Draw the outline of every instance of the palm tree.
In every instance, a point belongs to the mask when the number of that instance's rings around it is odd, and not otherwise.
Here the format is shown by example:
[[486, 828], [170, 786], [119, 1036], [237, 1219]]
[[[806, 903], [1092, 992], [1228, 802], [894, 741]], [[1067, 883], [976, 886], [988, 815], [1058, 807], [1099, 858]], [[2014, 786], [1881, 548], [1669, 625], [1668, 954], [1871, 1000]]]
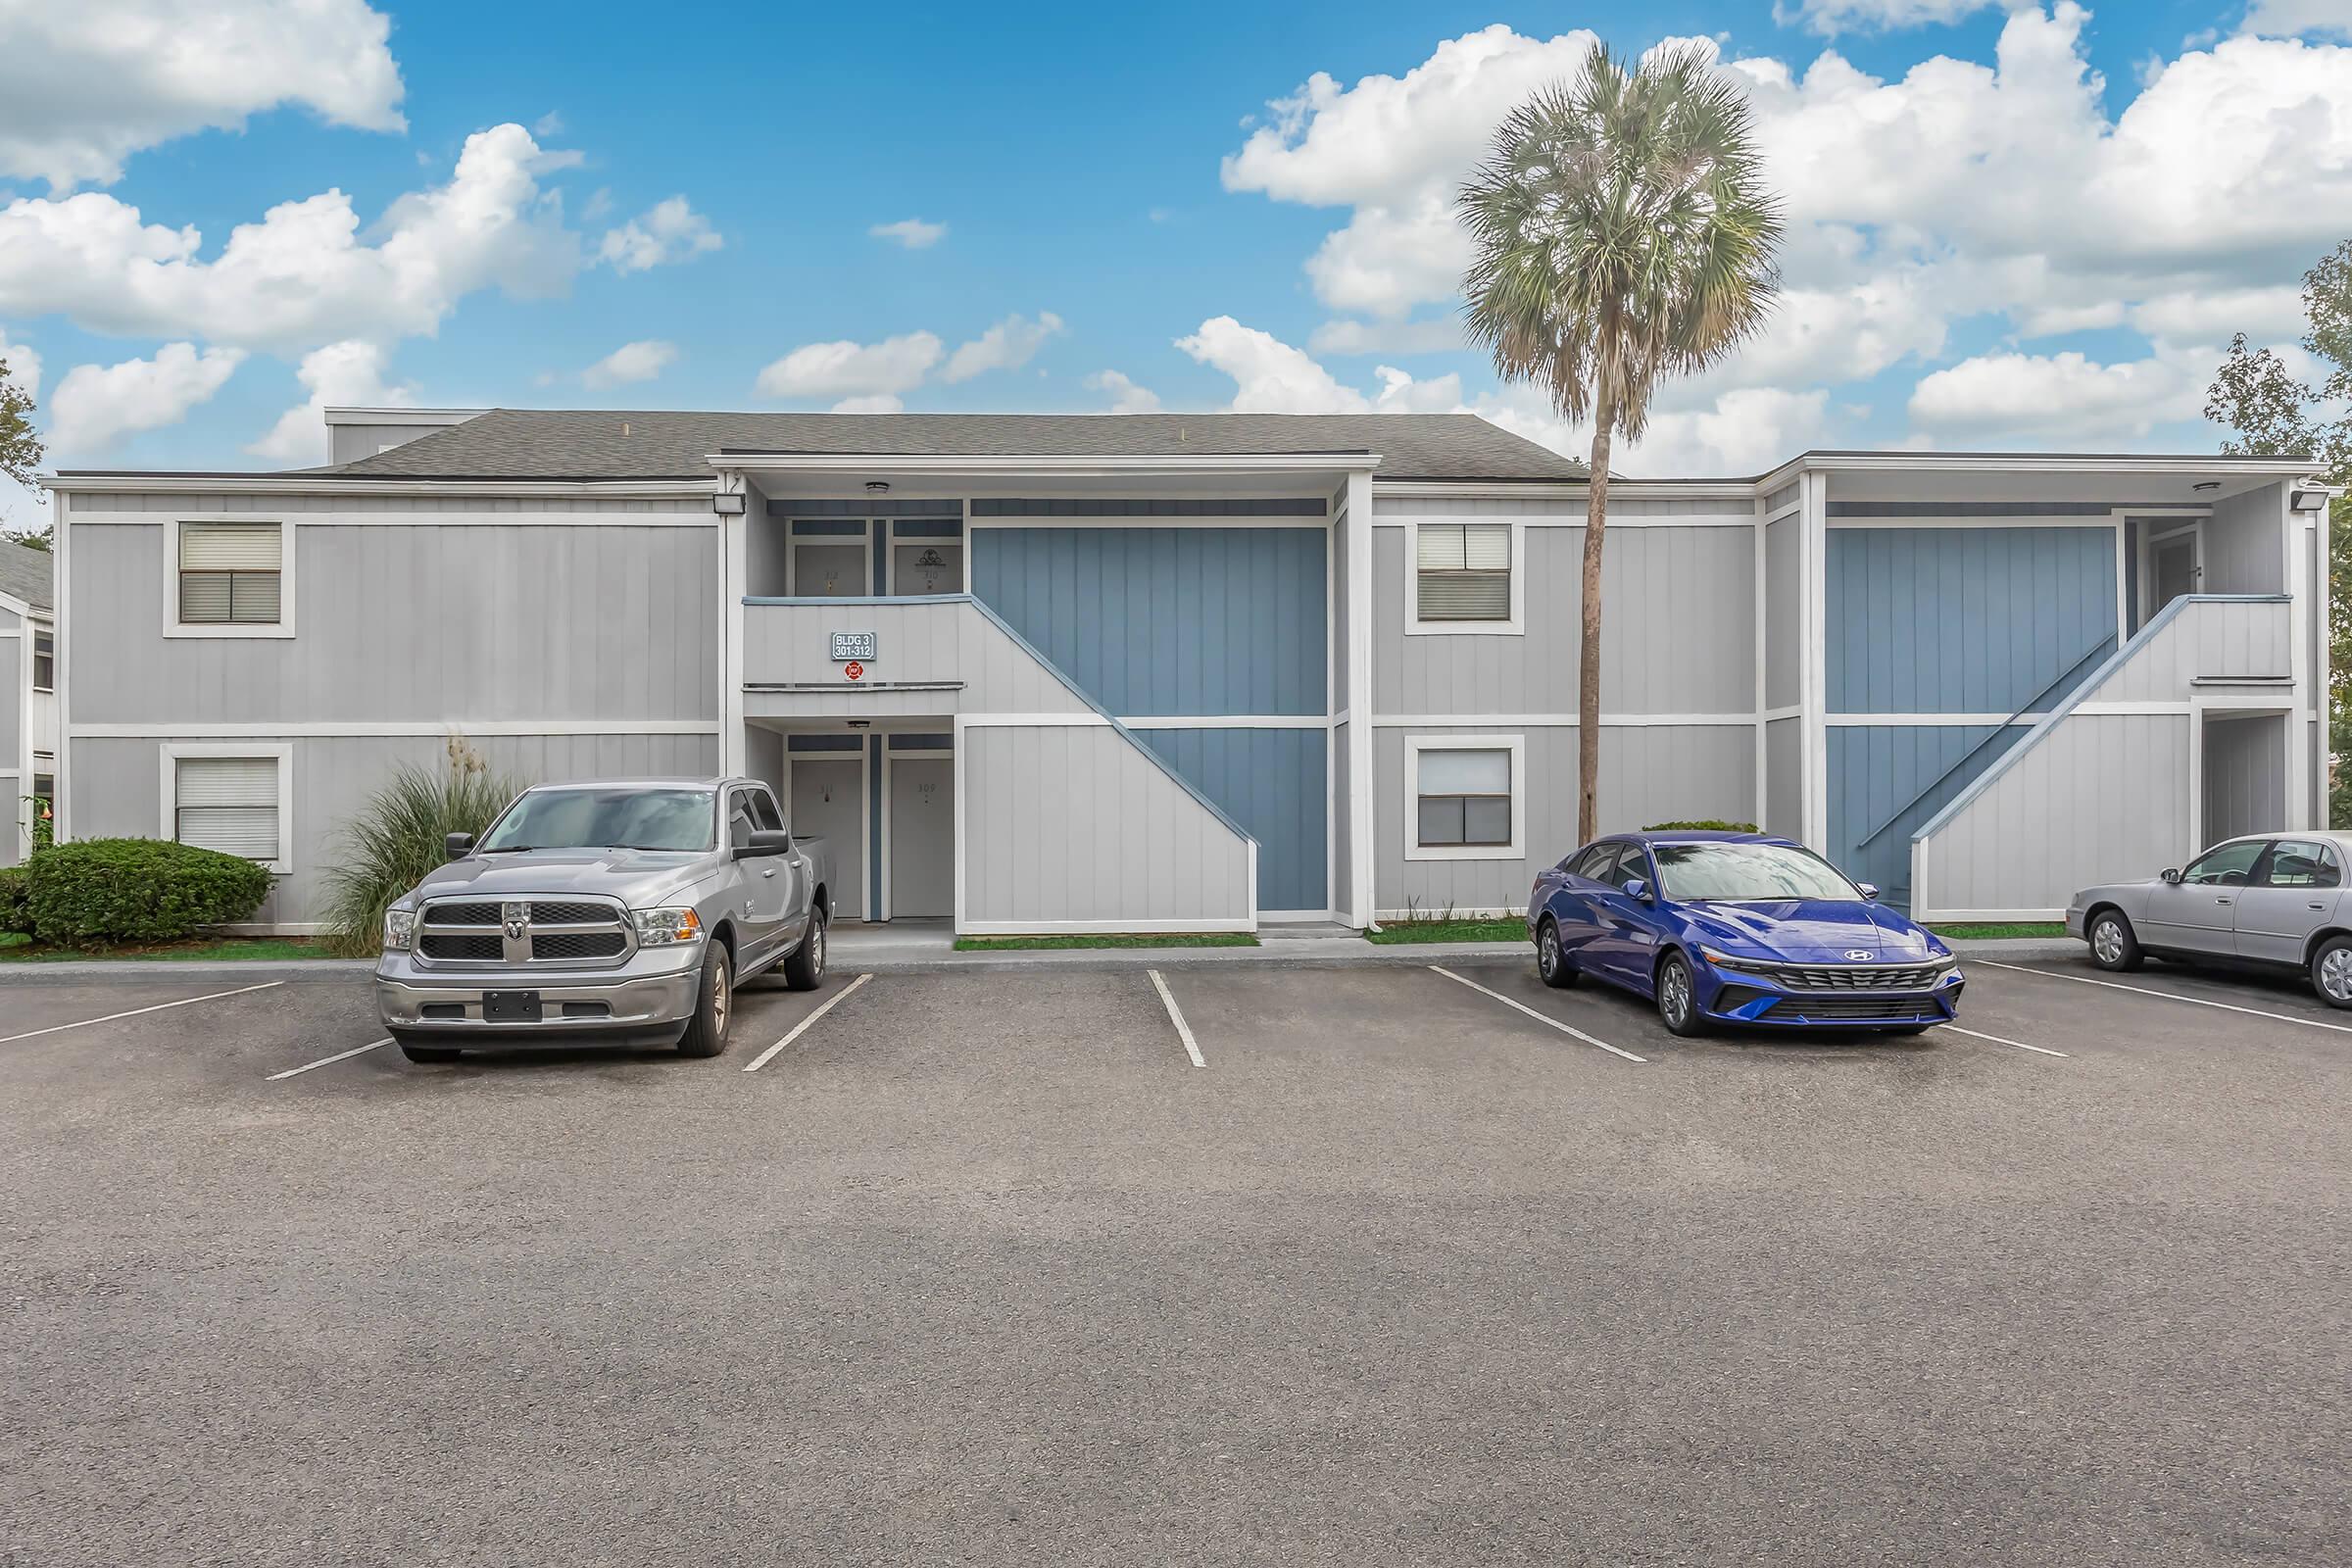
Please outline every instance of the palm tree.
[[1583, 573], [1579, 710], [1579, 842], [1596, 837], [1602, 559], [1612, 438], [1639, 439], [1658, 381], [1717, 364], [1759, 327], [1778, 290], [1779, 203], [1763, 184], [1747, 105], [1739, 89], [1715, 71], [1713, 51], [1702, 44], [1661, 48], [1631, 72], [1602, 45], [1593, 47], [1575, 79], [1552, 84], [1512, 113], [1496, 132], [1489, 157], [1458, 193], [1457, 207], [1477, 253], [1463, 279], [1468, 332], [1491, 351], [1499, 376], [1543, 386], [1561, 417], [1592, 423]]

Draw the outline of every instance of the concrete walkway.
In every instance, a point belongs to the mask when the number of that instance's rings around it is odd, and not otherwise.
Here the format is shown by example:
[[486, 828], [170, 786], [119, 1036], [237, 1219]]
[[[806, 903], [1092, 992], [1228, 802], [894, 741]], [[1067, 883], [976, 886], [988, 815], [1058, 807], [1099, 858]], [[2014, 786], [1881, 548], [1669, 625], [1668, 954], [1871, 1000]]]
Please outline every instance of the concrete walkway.
[[[1317, 935], [1313, 940], [1269, 939], [1260, 947], [955, 951], [952, 936], [943, 926], [899, 930], [887, 926], [848, 927], [832, 934], [829, 966], [837, 973], [996, 972], [1013, 970], [1115, 970], [1188, 968], [1235, 964], [1320, 967], [1448, 964], [1533, 957], [1527, 943], [1375, 944], [1359, 936]], [[187, 983], [351, 980], [372, 972], [371, 959], [211, 962], [124, 959], [0, 963], [0, 986], [79, 981]], [[2021, 963], [2082, 956], [2083, 945], [2069, 938], [1951, 942], [1960, 955]]]

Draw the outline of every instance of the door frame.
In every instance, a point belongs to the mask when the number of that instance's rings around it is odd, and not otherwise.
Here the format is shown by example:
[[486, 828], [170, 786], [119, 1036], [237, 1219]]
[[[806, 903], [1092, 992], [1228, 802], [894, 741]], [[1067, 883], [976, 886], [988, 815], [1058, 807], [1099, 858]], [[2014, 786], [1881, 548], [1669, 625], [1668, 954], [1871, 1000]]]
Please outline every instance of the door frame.
[[2144, 626], [2163, 607], [2154, 602], [2156, 579], [2154, 556], [2158, 545], [2188, 534], [2192, 550], [2191, 593], [2202, 592], [2205, 564], [2205, 515], [2198, 515], [2160, 527], [2150, 526], [2141, 533], [2137, 554], [2139, 588], [2137, 603], [2139, 624]]
[[[882, 750], [881, 798], [884, 806], [880, 836], [876, 842], [876, 853], [881, 858], [881, 894], [879, 919], [891, 919], [896, 897], [895, 888], [894, 835], [892, 830], [895, 803], [893, 772], [895, 760], [945, 760], [953, 764], [956, 756], [955, 749], [893, 749], [886, 734]], [[952, 807], [951, 833], [960, 833], [959, 801]], [[951, 789], [955, 790], [958, 781], [951, 765]], [[960, 858], [952, 846], [952, 863]]]
[[[2281, 740], [2287, 751], [2282, 779], [2281, 817], [2292, 815], [2294, 774], [2291, 744], [2296, 712], [2291, 703], [2251, 702], [2238, 697], [2199, 696], [2189, 700], [2190, 731], [2189, 735], [2188, 844], [2182, 865], [2209, 847], [2204, 843], [2206, 816], [2204, 759], [2207, 718], [2214, 713], [2223, 718], [2278, 717], [2282, 720]], [[2278, 828], [2257, 830], [2275, 834], [2324, 831], [2284, 820]]]
[[[871, 777], [870, 748], [861, 742], [854, 755], [858, 767], [859, 833], [861, 853], [870, 854], [874, 843]], [[787, 829], [798, 837], [791, 813], [794, 760], [789, 742], [792, 731], [782, 731], [780, 780], [776, 787], [780, 804], [786, 814]], [[837, 751], [806, 754], [811, 762], [836, 762], [850, 760], [852, 754]], [[870, 923], [879, 918], [874, 912], [863, 908], [867, 888], [862, 882], [858, 889], [860, 907], [859, 923]], [[840, 733], [832, 730], [804, 730], [799, 733]], [[863, 736], [871, 731], [850, 731], [846, 733]]]
[[861, 553], [865, 582], [862, 593], [852, 597], [876, 597], [873, 529], [872, 519], [827, 518], [823, 519], [801, 519], [857, 523], [859, 531], [856, 533], [816, 534], [806, 536], [788, 535], [788, 597], [817, 597], [803, 594], [798, 555], [803, 547], [858, 548]]

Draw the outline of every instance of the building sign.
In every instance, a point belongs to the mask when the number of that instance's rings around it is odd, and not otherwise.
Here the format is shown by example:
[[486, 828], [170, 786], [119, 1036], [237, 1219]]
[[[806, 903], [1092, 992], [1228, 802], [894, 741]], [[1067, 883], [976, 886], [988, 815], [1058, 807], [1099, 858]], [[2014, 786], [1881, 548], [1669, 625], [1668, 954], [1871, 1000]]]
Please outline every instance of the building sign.
[[852, 661], [871, 662], [877, 657], [877, 634], [871, 631], [851, 632], [835, 631], [830, 634], [830, 659], [837, 662]]

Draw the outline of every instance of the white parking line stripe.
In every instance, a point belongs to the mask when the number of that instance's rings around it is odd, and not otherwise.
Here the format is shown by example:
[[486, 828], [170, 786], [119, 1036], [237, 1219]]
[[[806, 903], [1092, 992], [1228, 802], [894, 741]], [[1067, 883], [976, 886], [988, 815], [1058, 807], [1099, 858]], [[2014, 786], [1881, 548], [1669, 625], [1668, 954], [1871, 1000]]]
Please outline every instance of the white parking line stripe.
[[1205, 1061], [1194, 1036], [1160, 972], [1154, 968], [1147, 971], [1195, 1068], [1205, 1068]]
[[2050, 978], [2138, 994], [2172, 1001], [2309, 1026], [2334, 1032], [2352, 1033], [2352, 1026], [2329, 1023], [2318, 1019], [2249, 1007], [2159, 990], [1980, 958], [1966, 959], [1970, 967], [1980, 966], [2010, 970]]
[[363, 1046], [316, 1060], [294, 1068], [269, 1075], [266, 1081], [278, 1081], [302, 1074], [314, 1069], [351, 1058], [393, 1043], [389, 1036]]
[[1466, 986], [1509, 1006], [1544, 1024], [1631, 1061], [1645, 1062], [1646, 1058], [1596, 1038], [1441, 966], [1429, 965], [1432, 971]]
[[63, 1031], [167, 1009], [283, 986], [284, 981], [273, 981], [223, 992], [189, 998], [74, 1022], [57, 1025], [0, 1038], [0, 1045]]
[[2067, 1057], [2069, 1054], [1965, 1028], [1952, 1024], [1936, 1025], [1941, 1030], [2042, 1054], [2059, 1057]]
[[872, 978], [872, 973], [860, 973], [857, 978], [803, 1019], [779, 1040], [743, 1068], [746, 1073], [758, 1071], [849, 996]]

